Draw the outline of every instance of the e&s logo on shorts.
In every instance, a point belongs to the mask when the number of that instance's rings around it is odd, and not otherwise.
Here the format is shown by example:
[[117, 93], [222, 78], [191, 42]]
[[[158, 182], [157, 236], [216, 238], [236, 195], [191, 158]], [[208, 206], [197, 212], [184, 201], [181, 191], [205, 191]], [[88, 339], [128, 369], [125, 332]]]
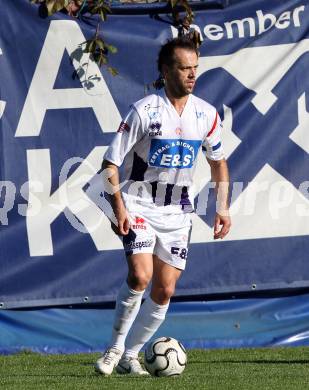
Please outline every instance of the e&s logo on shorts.
[[194, 162], [196, 158], [201, 142], [200, 140], [192, 140], [170, 139], [152, 139], [150, 149], [148, 161], [150, 166], [153, 166], [169, 168], [176, 168], [180, 169], [185, 168], [192, 168]]

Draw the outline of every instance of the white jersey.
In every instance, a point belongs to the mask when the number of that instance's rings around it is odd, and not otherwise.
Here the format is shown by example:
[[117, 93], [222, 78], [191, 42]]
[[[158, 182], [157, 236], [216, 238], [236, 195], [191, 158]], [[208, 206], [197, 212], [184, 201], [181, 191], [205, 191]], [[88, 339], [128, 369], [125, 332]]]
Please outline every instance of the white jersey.
[[151, 207], [155, 206], [156, 212], [169, 213], [175, 213], [192, 212], [194, 201], [192, 192], [193, 176], [197, 160], [198, 153], [201, 148], [208, 158], [214, 160], [219, 160], [224, 158], [223, 148], [221, 142], [221, 121], [216, 109], [205, 101], [193, 95], [189, 96], [181, 116], [177, 112], [163, 90], [156, 94], [150, 95], [133, 104], [129, 112], [120, 125], [117, 133], [103, 158], [120, 167], [120, 180], [122, 187], [121, 191], [126, 204], [133, 204]]

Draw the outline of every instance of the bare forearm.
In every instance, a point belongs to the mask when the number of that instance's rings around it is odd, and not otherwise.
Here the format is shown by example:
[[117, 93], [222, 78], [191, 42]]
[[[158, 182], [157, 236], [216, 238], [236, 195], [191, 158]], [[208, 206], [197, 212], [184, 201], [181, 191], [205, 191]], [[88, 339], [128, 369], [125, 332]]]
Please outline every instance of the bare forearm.
[[123, 206], [123, 203], [120, 190], [119, 176], [119, 172], [118, 167], [114, 164], [106, 160], [104, 160], [102, 164], [103, 174], [104, 185], [105, 191], [109, 194], [111, 202], [113, 209], [118, 208]]
[[102, 162], [104, 186], [105, 190], [109, 195], [111, 200], [111, 204], [116, 220], [117, 221], [112, 222], [112, 228], [115, 233], [123, 236], [128, 234], [130, 226], [125, 206], [121, 196], [119, 178], [119, 172], [118, 167], [114, 164], [106, 160]]
[[231, 220], [229, 214], [228, 198], [229, 192], [229, 176], [227, 164], [225, 159], [217, 161], [208, 160], [210, 165], [211, 169], [212, 180], [215, 182], [215, 186], [217, 194], [216, 214], [214, 224], [214, 239], [223, 239], [228, 233], [230, 229], [231, 225]]
[[213, 161], [209, 160], [209, 163], [211, 167], [211, 171], [212, 181], [215, 182], [215, 186], [217, 197], [217, 211], [223, 213], [228, 210], [228, 205], [229, 183], [229, 176], [228, 167], [225, 159], [217, 161]]

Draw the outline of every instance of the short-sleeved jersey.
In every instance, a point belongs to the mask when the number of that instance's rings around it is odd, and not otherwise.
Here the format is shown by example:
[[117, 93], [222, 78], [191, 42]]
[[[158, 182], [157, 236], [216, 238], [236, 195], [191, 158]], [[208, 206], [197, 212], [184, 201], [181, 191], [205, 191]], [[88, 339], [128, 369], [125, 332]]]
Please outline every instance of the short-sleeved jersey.
[[198, 153], [201, 148], [208, 158], [214, 160], [224, 159], [223, 147], [221, 141], [221, 120], [215, 108], [205, 101], [191, 94], [189, 96], [181, 116], [177, 112], [163, 90], [158, 93], [150, 95], [133, 104], [127, 116], [123, 119], [115, 136], [104, 157], [107, 160], [120, 167], [120, 174], [121, 190], [125, 203], [133, 203], [148, 206], [152, 204], [156, 206], [156, 212], [169, 213], [193, 212], [193, 201], [190, 189], [193, 183], [193, 176]]

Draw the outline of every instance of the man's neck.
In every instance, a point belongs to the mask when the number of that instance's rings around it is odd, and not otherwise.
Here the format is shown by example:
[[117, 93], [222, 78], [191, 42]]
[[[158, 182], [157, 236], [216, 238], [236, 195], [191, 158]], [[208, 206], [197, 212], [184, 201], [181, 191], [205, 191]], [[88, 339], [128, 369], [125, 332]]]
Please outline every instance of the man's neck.
[[180, 97], [176, 97], [172, 94], [166, 88], [165, 91], [167, 97], [170, 101], [178, 113], [180, 115], [181, 115], [183, 111], [187, 101], [189, 97], [189, 95], [187, 95]]

